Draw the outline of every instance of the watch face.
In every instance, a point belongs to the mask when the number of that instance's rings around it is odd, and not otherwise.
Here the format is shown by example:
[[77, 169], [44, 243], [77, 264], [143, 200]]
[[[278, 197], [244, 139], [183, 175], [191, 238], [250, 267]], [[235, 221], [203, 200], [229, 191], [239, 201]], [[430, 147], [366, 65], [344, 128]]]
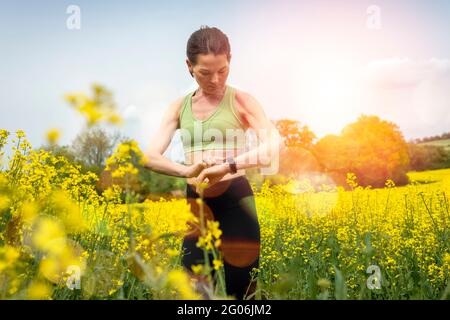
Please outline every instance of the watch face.
[[230, 169], [232, 173], [236, 173], [237, 171], [236, 164], [234, 160], [234, 158], [230, 157], [228, 159], [227, 157], [227, 162], [229, 165]]

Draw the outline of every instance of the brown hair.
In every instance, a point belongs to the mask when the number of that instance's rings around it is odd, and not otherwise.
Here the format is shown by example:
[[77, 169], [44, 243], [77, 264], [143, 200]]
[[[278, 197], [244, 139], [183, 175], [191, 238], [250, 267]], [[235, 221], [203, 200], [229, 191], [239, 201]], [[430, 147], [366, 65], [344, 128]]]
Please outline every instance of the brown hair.
[[[205, 54], [212, 53], [216, 55], [221, 54], [226, 54], [229, 61], [231, 57], [230, 53], [231, 50], [228, 38], [221, 30], [215, 27], [209, 27], [203, 24], [200, 29], [191, 34], [187, 42], [186, 55], [193, 66], [197, 63], [197, 54]], [[192, 72], [190, 76], [193, 76]]]

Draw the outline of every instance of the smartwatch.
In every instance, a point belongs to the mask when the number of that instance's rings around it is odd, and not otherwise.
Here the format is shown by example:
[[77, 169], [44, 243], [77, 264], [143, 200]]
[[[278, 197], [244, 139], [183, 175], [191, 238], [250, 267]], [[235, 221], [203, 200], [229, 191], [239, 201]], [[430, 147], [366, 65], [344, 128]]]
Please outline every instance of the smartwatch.
[[237, 169], [235, 161], [233, 157], [228, 157], [226, 160], [226, 164], [227, 162], [230, 168], [231, 173], [233, 173], [233, 174], [237, 172]]

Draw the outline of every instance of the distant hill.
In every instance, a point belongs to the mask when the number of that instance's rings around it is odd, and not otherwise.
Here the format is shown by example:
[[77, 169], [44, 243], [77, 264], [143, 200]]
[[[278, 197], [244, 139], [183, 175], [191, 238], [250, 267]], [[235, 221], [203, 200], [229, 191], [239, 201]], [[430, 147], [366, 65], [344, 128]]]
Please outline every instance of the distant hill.
[[419, 143], [417, 144], [422, 145], [428, 145], [441, 146], [445, 148], [445, 150], [446, 150], [450, 151], [450, 139], [446, 139], [444, 140], [438, 140], [425, 142]]
[[414, 139], [410, 142], [418, 144], [430, 142], [441, 141], [448, 141], [450, 138], [450, 132], [445, 132], [447, 133], [443, 133], [440, 135], [431, 136], [420, 138]]

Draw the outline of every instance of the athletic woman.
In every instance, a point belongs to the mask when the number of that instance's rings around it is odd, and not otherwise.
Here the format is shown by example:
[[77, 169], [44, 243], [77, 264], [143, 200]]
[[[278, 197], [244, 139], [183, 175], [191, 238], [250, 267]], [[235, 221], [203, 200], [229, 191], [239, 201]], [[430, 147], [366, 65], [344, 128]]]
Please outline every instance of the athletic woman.
[[[199, 218], [199, 204], [195, 201], [203, 192], [204, 206], [204, 219], [218, 221], [222, 234], [219, 248], [223, 258], [227, 294], [239, 299], [253, 298], [256, 287], [256, 280], [251, 273], [253, 268], [259, 268], [260, 248], [260, 229], [252, 190], [245, 175], [245, 169], [253, 167], [272, 167], [282, 142], [276, 129], [266, 116], [259, 102], [249, 94], [226, 84], [230, 69], [231, 51], [227, 36], [220, 29], [203, 26], [191, 35], [187, 43], [187, 66], [191, 75], [197, 82], [198, 88], [172, 103], [166, 112], [158, 130], [151, 140], [146, 155], [148, 159], [146, 166], [152, 170], [169, 175], [187, 178], [186, 197], [191, 206], [191, 211]], [[197, 289], [207, 298], [206, 291], [201, 289], [206, 277], [195, 275], [191, 266], [205, 263], [202, 249], [196, 246], [200, 232], [199, 223], [189, 223], [190, 228], [183, 240], [183, 266], [197, 284]], [[185, 155], [185, 164], [176, 163], [163, 156], [177, 128], [180, 129]], [[249, 129], [253, 130], [259, 141], [259, 146], [247, 151], [242, 133]], [[199, 189], [206, 184], [206, 189]]]

